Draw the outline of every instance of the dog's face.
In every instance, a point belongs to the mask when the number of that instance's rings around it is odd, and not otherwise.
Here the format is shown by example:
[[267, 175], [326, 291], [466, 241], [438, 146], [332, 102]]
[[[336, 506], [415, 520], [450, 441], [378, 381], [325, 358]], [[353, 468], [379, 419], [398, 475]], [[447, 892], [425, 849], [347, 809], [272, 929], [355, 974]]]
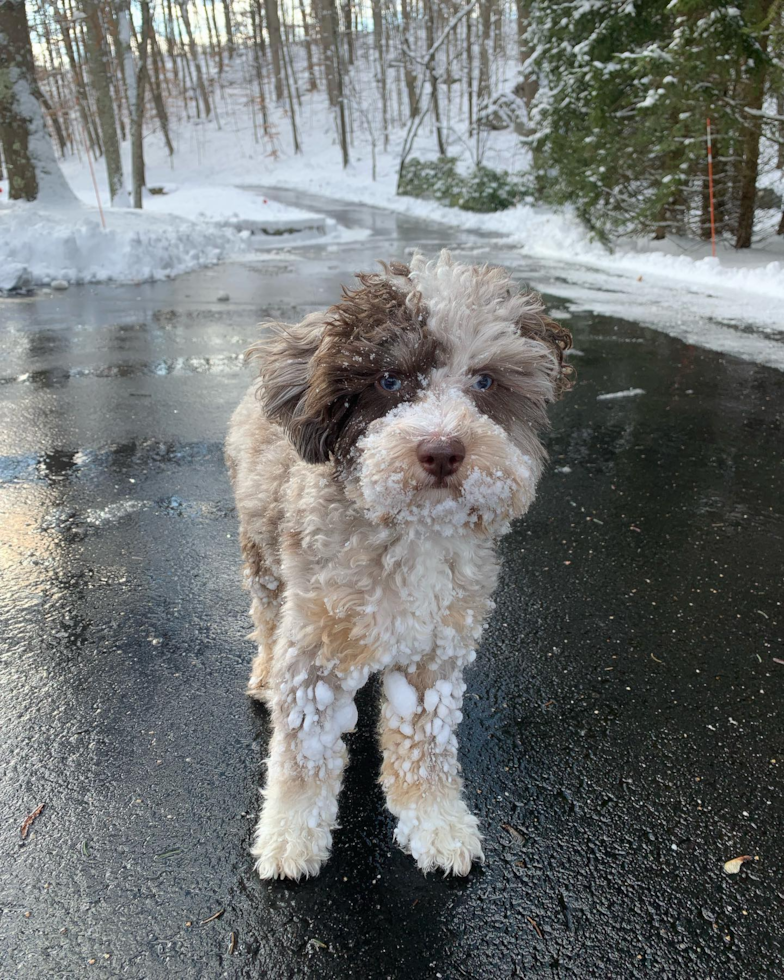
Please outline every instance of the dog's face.
[[260, 391], [267, 416], [285, 426], [300, 455], [311, 464], [333, 459], [350, 495], [375, 522], [405, 522], [449, 530], [474, 526], [488, 529], [524, 512], [530, 506], [545, 454], [537, 434], [546, 424], [546, 406], [570, 382], [562, 358], [571, 341], [569, 333], [545, 316], [538, 294], [519, 293], [503, 269], [455, 264], [446, 252], [434, 263], [415, 258], [410, 268], [393, 264], [384, 275], [360, 275], [361, 286], [326, 313], [311, 316], [297, 327], [279, 327], [273, 340], [260, 343], [251, 353], [261, 361]]

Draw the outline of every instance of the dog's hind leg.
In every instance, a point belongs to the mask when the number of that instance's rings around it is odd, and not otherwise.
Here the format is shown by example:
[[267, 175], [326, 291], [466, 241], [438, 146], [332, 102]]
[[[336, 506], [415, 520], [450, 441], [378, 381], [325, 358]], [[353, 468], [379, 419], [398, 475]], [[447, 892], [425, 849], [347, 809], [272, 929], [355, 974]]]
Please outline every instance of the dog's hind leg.
[[398, 819], [395, 837], [402, 848], [413, 856], [423, 871], [442, 869], [446, 874], [467, 875], [474, 861], [484, 859], [477, 819], [469, 811], [461, 795], [462, 787], [457, 756], [456, 728], [462, 718], [462, 697], [465, 689], [461, 669], [446, 665], [437, 671], [421, 667], [412, 673], [388, 671], [384, 679], [384, 699], [380, 722], [383, 760], [381, 781], [385, 791], [389, 808]]
[[241, 535], [241, 548], [245, 563], [244, 576], [246, 585], [252, 596], [250, 612], [255, 627], [248, 638], [256, 641], [258, 652], [253, 661], [247, 691], [249, 695], [260, 700], [267, 700], [267, 686], [272, 663], [274, 637], [280, 610], [282, 585], [265, 561], [262, 550], [244, 531]]

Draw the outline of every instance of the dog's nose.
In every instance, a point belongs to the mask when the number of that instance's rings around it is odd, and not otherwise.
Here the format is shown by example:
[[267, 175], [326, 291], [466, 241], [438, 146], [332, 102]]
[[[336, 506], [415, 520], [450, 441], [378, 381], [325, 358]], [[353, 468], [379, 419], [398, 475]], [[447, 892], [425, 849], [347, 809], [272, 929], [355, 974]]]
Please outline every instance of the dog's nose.
[[417, 448], [417, 457], [424, 470], [435, 477], [440, 482], [457, 471], [465, 459], [465, 447], [462, 441], [456, 438], [447, 439], [442, 438], [426, 439], [420, 442]]

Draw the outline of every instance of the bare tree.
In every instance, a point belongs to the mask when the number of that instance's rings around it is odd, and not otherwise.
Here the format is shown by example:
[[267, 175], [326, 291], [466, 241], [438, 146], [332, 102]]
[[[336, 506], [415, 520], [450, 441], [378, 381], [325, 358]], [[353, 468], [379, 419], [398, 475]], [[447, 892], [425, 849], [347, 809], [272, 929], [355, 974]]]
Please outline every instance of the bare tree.
[[90, 101], [82, 67], [77, 57], [72, 30], [71, 21], [54, 5], [52, 10], [60, 30], [71, 71], [72, 81], [74, 86], [78, 111], [85, 135], [94, 156], [99, 156], [102, 152], [99, 129], [91, 112]]
[[142, 189], [146, 182], [145, 177], [143, 147], [143, 129], [144, 107], [147, 78], [147, 65], [151, 20], [148, 0], [140, 0], [142, 17], [141, 36], [138, 43], [138, 70], [131, 47], [131, 34], [132, 26], [130, 6], [130, 0], [125, 0], [118, 13], [118, 34], [125, 67], [124, 72], [126, 81], [131, 127], [132, 177], [133, 207], [142, 208]]
[[230, 0], [223, 0], [224, 18], [228, 52], [230, 61], [234, 55], [234, 42], [233, 27], [231, 11], [231, 4]]
[[407, 91], [409, 106], [409, 118], [415, 117], [419, 111], [416, 82], [416, 73], [413, 66], [413, 54], [411, 48], [411, 27], [410, 0], [401, 0], [402, 30], [402, 52], [405, 82]]
[[342, 155], [344, 169], [349, 163], [349, 155], [343, 73], [343, 61], [338, 41], [339, 33], [338, 27], [339, 23], [336, 0], [321, 0], [327, 6], [329, 13], [328, 19], [331, 24], [332, 52], [334, 63], [335, 92], [337, 103], [338, 132]]
[[[446, 145], [442, 127], [439, 101], [438, 78], [435, 66], [435, 56], [428, 58], [426, 66], [431, 85], [431, 104], [435, 125], [438, 147], [440, 156], [446, 156]], [[425, 24], [426, 28], [426, 42], [429, 50], [433, 49], [435, 29], [434, 21], [435, 17], [433, 2], [427, 4]]]
[[477, 109], [490, 98], [490, 47], [492, 27], [493, 7], [493, 0], [479, 0], [480, 23], [479, 42], [479, 72], [477, 92]]
[[0, 140], [9, 181], [9, 197], [13, 200], [41, 200], [56, 203], [71, 203], [76, 200], [57, 164], [50, 138], [46, 129], [41, 105], [36, 95], [38, 86], [24, 0], [0, 0]]
[[210, 117], [211, 105], [200, 62], [188, 10], [188, 0], [179, 0], [179, 9], [188, 40], [188, 46], [191, 60], [196, 77], [196, 81], [206, 116]]
[[314, 65], [310, 26], [305, 6], [304, 0], [299, 0], [299, 6], [304, 35], [308, 70], [309, 91], [316, 91], [318, 87], [315, 74]]
[[95, 95], [98, 119], [100, 127], [110, 195], [112, 205], [120, 207], [128, 206], [128, 198], [124, 183], [124, 179], [111, 85], [106, 60], [107, 55], [104, 33], [97, 0], [81, 0], [85, 20], [90, 77]]
[[150, 86], [154, 105], [168, 151], [171, 157], [174, 153], [174, 148], [170, 135], [169, 129], [168, 114], [163, 95], [161, 78], [162, 68], [162, 56], [156, 38], [155, 32], [151, 29], [149, 42], [151, 59], [153, 70]]
[[384, 28], [381, 0], [371, 0], [372, 4], [374, 42], [377, 56], [379, 77], [379, 88], [382, 107], [382, 123], [384, 150], [388, 148], [389, 133], [388, 135], [387, 86], [384, 46]]
[[335, 76], [335, 49], [336, 41], [332, 16], [331, 0], [312, 0], [312, 6], [318, 27], [319, 38], [322, 50], [322, 58], [326, 85], [329, 103], [332, 108], [337, 107], [337, 92]]
[[348, 66], [353, 66], [355, 58], [353, 25], [352, 20], [352, 9], [351, 0], [343, 0], [342, 4], [343, 22], [343, 35], [345, 42], [346, 59]]
[[[421, 99], [432, 64], [438, 52], [450, 35], [457, 27], [461, 21], [470, 15], [479, 0], [469, 0], [466, 6], [458, 11], [445, 26], [441, 33], [426, 52], [422, 61], [424, 72], [417, 93], [417, 104], [421, 106]], [[425, 112], [420, 112], [419, 116], [410, 118], [402, 146], [398, 170], [397, 189], [400, 193], [401, 180], [406, 162], [413, 148], [418, 131], [425, 116]]]
[[284, 100], [283, 58], [281, 34], [277, 0], [264, 0], [265, 13], [275, 81], [275, 96], [278, 103]]

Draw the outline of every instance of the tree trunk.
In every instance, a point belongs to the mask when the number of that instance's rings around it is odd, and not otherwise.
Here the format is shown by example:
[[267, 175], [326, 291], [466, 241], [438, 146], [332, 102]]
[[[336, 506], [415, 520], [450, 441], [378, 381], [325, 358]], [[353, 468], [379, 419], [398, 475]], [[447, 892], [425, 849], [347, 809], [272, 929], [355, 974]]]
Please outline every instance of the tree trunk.
[[232, 21], [230, 4], [230, 0], [223, 0], [223, 5], [226, 35], [229, 58], [231, 60], [234, 55], [234, 42]]
[[325, 79], [330, 107], [336, 108], [338, 101], [336, 75], [336, 36], [333, 23], [332, 10], [332, 0], [312, 0], [313, 8], [317, 15], [319, 34], [321, 44]]
[[251, 22], [253, 37], [253, 57], [259, 91], [259, 97], [262, 114], [265, 137], [270, 137], [269, 121], [267, 113], [266, 98], [261, 60], [260, 48], [257, 37], [257, 31], [260, 36], [261, 31], [261, 27], [257, 19], [260, 15], [260, 5], [251, 3], [250, 8]]
[[[437, 142], [440, 156], [446, 156], [446, 146], [441, 122], [438, 87], [438, 80], [435, 68], [435, 58], [430, 58], [428, 65], [428, 73], [430, 78], [432, 106], [437, 138]], [[434, 17], [433, 3], [428, 3], [426, 13], [426, 42], [428, 50], [432, 49], [435, 40]]]
[[277, 0], [264, 0], [266, 21], [272, 59], [275, 82], [275, 91], [276, 101], [281, 102], [284, 98], [284, 84], [282, 62], [282, 43]]
[[[759, 115], [747, 115], [745, 132], [742, 142], [742, 162], [740, 168], [740, 181], [738, 205], [738, 217], [735, 248], [747, 248], [751, 246], [756, 205], [756, 186], [758, 174], [762, 121]], [[756, 112], [761, 112], [764, 100], [766, 69], [765, 61], [761, 59], [754, 67], [754, 71], [747, 84], [747, 97], [744, 102], [744, 106]], [[764, 55], [767, 49], [767, 34], [761, 34], [757, 40]]]
[[387, 151], [389, 142], [388, 131], [388, 106], [386, 72], [384, 46], [384, 26], [381, 0], [371, 0], [372, 4], [373, 28], [374, 40], [378, 62], [380, 96], [382, 105], [383, 147]]
[[468, 110], [468, 131], [470, 136], [474, 123], [473, 100], [473, 58], [472, 41], [471, 20], [469, 16], [465, 21], [466, 39], [466, 46], [465, 50], [466, 56], [466, 86]]
[[308, 90], [312, 92], [318, 89], [315, 73], [311, 37], [310, 27], [304, 2], [304, 0], [299, 0], [299, 5], [305, 40], [306, 53], [309, 79]]
[[343, 18], [343, 23], [347, 65], [353, 66], [355, 57], [354, 46], [351, 0], [343, 0], [342, 6]]
[[103, 153], [99, 130], [90, 111], [90, 101], [81, 66], [76, 56], [69, 21], [58, 9], [54, 7], [54, 14], [60, 28], [75, 87], [77, 105], [84, 132], [93, 154], [96, 158]]
[[401, 0], [401, 11], [403, 23], [403, 35], [402, 42], [404, 73], [409, 105], [409, 118], [415, 117], [419, 111], [417, 96], [416, 74], [412, 66], [411, 35], [411, 20], [409, 0]]
[[339, 41], [339, 21], [336, 0], [320, 0], [323, 14], [322, 20], [323, 28], [326, 32], [328, 49], [325, 53], [332, 67], [335, 103], [337, 111], [338, 132], [344, 168], [348, 166], [349, 162], [348, 137], [344, 93], [342, 60]]
[[179, 0], [182, 19], [187, 35], [190, 56], [195, 72], [198, 89], [205, 111], [205, 115], [209, 117], [211, 112], [211, 105], [201, 66], [188, 12], [188, 0]]
[[142, 208], [142, 188], [146, 185], [143, 150], [143, 125], [145, 94], [147, 78], [147, 67], [149, 40], [151, 25], [150, 11], [148, 0], [140, 0], [142, 16], [142, 25], [138, 51], [138, 72], [136, 71], [131, 53], [126, 70], [126, 76], [133, 75], [134, 79], [131, 107], [132, 171], [133, 195], [133, 208]]
[[[215, 46], [215, 40], [213, 35], [212, 26], [207, 5], [207, 0], [203, 0], [203, 8], [207, 29], [209, 53], [214, 58], [216, 53]], [[199, 27], [201, 19], [199, 15], [198, 7], [197, 5], [196, 14], [196, 20]]]
[[[529, 9], [530, 0], [516, 0], [518, 43], [519, 59], [521, 66], [527, 62], [532, 53], [528, 43], [527, 34], [529, 23]], [[523, 72], [522, 91], [522, 97], [528, 109], [538, 91], [538, 82], [530, 69]]]
[[[100, 15], [102, 23], [107, 30], [112, 43], [106, 43], [105, 53], [108, 73], [113, 90], [117, 126], [121, 144], [126, 138], [125, 123], [123, 113], [123, 99], [128, 110], [128, 116], [129, 122], [131, 113], [125, 71], [126, 65], [119, 33], [118, 22], [114, 4], [100, 3]], [[114, 52], [114, 58], [112, 58], [112, 47]]]
[[223, 74], [224, 67], [223, 50], [217, 20], [215, 5], [215, 0], [210, 0], [210, 6], [209, 13], [211, 16], [215, 39], [215, 47], [218, 58], [218, 68], [219, 76]]
[[129, 203], [124, 184], [124, 180], [111, 87], [105, 59], [105, 44], [97, 0], [82, 0], [82, 4], [87, 32], [88, 61], [91, 79], [96, 101], [97, 112], [104, 150], [111, 203], [118, 207], [127, 207]]
[[168, 116], [163, 95], [161, 81], [161, 66], [162, 56], [153, 30], [150, 39], [150, 50], [153, 67], [153, 76], [151, 82], [151, 88], [153, 101], [167, 148], [170, 157], [174, 154], [174, 148], [170, 137], [168, 120]]
[[477, 93], [477, 110], [481, 109], [482, 103], [487, 102], [490, 96], [490, 62], [489, 53], [492, 28], [492, 0], [480, 0], [479, 4], [480, 16], [479, 52], [480, 56], [479, 63], [479, 73]]
[[60, 171], [45, 124], [41, 106], [36, 97], [37, 86], [32, 48], [24, 0], [0, 0], [0, 140], [9, 182], [9, 199], [14, 200], [40, 201], [64, 204], [75, 202], [75, 197]]
[[291, 120], [293, 148], [296, 155], [302, 152], [296, 122], [296, 114], [292, 89], [291, 77], [293, 74], [293, 64], [290, 71], [290, 51], [287, 56], [287, 49], [288, 45], [284, 44], [281, 49], [281, 53], [283, 57], [283, 67]]

